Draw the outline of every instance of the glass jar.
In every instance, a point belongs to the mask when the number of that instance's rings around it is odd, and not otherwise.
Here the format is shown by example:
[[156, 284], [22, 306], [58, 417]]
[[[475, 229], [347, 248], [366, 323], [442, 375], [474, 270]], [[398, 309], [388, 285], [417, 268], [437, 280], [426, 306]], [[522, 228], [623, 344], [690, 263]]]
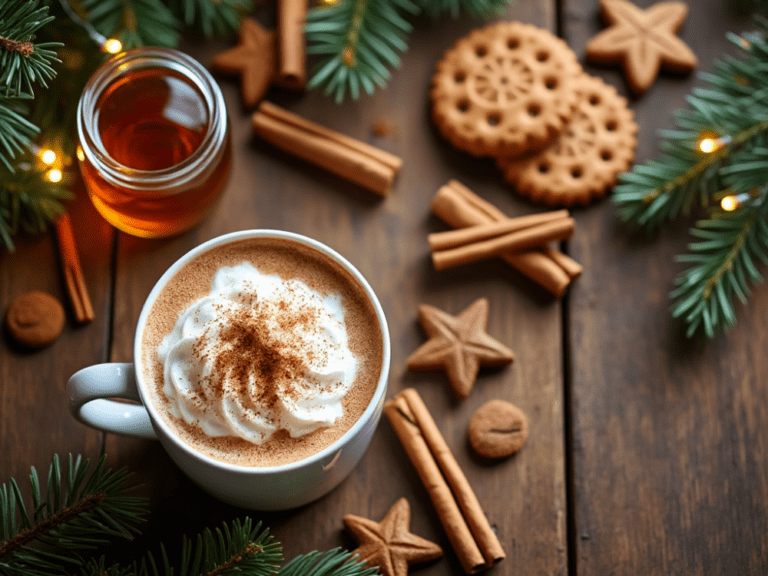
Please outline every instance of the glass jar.
[[118, 229], [139, 237], [166, 237], [182, 232], [197, 224], [211, 209], [225, 188], [231, 170], [231, 145], [225, 104], [219, 87], [205, 68], [194, 59], [177, 50], [153, 47], [131, 50], [109, 60], [96, 70], [86, 85], [78, 106], [77, 123], [79, 142], [77, 153], [80, 169], [93, 204], [106, 220]]

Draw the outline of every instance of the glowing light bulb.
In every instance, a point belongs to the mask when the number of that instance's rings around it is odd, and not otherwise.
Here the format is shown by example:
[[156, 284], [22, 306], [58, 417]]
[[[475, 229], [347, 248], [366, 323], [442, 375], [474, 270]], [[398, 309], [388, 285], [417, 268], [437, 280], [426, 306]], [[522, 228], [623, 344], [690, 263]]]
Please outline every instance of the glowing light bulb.
[[56, 153], [53, 150], [47, 149], [40, 152], [40, 158], [44, 164], [49, 165], [53, 164], [56, 161], [57, 157]]
[[77, 149], [76, 150], [76, 155], [79, 161], [83, 162], [85, 160], [85, 156], [82, 148], [78, 145]]
[[727, 196], [722, 198], [720, 203], [723, 210], [729, 212], [734, 211], [738, 207], [738, 203], [737, 199], [733, 196]]
[[122, 46], [121, 42], [117, 39], [112, 38], [105, 41], [103, 48], [104, 51], [110, 54], [116, 54], [122, 51]]
[[45, 175], [50, 182], [54, 183], [61, 182], [63, 175], [61, 171], [57, 169], [52, 169]]
[[699, 143], [699, 147], [701, 151], [707, 154], [713, 152], [716, 148], [715, 140], [712, 138], [703, 138]]
[[705, 136], [700, 139], [698, 145], [701, 151], [707, 154], [711, 153], [731, 143], [733, 139], [728, 135], [718, 137], [714, 138], [709, 136]]

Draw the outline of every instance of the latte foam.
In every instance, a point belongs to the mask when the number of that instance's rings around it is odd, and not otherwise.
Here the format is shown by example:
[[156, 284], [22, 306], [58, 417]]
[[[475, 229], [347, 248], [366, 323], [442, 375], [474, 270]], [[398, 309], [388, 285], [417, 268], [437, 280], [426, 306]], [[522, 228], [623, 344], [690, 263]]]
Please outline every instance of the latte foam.
[[298, 437], [335, 423], [343, 414], [342, 399], [354, 381], [358, 362], [349, 349], [340, 299], [335, 295], [323, 296], [296, 279], [284, 280], [275, 274], [265, 276], [248, 262], [216, 271], [210, 293], [194, 303], [181, 314], [172, 332], [163, 339], [157, 354], [164, 367], [164, 392], [173, 416], [199, 428], [209, 436], [235, 436], [260, 445], [278, 430], [286, 430], [291, 437]]
[[141, 367], [152, 403], [179, 437], [200, 452], [228, 463], [250, 466], [272, 466], [300, 460], [327, 447], [344, 434], [365, 411], [375, 391], [382, 366], [383, 344], [376, 312], [362, 286], [346, 270], [328, 256], [302, 244], [286, 239], [252, 238], [218, 246], [189, 261], [165, 286], [152, 306], [141, 336]]

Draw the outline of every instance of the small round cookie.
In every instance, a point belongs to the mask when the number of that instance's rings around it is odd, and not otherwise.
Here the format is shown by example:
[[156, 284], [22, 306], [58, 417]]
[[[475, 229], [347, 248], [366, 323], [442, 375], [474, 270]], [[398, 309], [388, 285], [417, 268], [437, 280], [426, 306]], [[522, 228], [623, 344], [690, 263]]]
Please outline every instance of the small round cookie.
[[495, 459], [510, 456], [522, 448], [528, 437], [528, 423], [525, 414], [513, 404], [502, 400], [491, 400], [478, 409], [472, 417], [468, 427], [468, 439], [473, 450], [480, 456]]
[[606, 84], [600, 79], [583, 73], [575, 81], [575, 87], [579, 95], [579, 101], [574, 116], [560, 136], [542, 151], [521, 157], [498, 156], [497, 161], [507, 181], [514, 185], [517, 191], [534, 201], [559, 206], [585, 205], [595, 198], [604, 196], [608, 188], [615, 184], [617, 175], [630, 167], [634, 158], [638, 128], [626, 99], [620, 96], [614, 88]]
[[433, 120], [443, 135], [455, 146], [477, 156], [515, 155], [544, 146], [561, 132], [573, 113], [577, 97], [570, 80], [582, 71], [575, 55], [565, 42], [544, 29], [517, 22], [501, 22], [473, 31], [445, 52], [432, 78], [430, 94]]
[[6, 316], [6, 326], [10, 335], [17, 343], [30, 348], [41, 348], [52, 344], [62, 331], [65, 321], [64, 309], [58, 300], [45, 292], [33, 291], [18, 297], [11, 303]]

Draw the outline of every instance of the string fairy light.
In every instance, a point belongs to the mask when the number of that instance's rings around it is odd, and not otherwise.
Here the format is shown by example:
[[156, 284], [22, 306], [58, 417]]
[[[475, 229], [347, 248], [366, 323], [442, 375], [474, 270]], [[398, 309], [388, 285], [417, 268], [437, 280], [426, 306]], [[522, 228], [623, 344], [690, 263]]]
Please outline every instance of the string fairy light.
[[73, 9], [68, 0], [60, 0], [61, 6], [72, 20], [83, 28], [92, 40], [99, 45], [100, 49], [106, 53], [113, 54], [117, 54], [123, 50], [122, 43], [117, 39], [111, 38], [109, 39], [97, 31], [93, 25], [89, 21], [85, 20]]
[[727, 212], [732, 212], [741, 207], [746, 202], [751, 199], [759, 196], [759, 190], [754, 190], [751, 192], [745, 192], [734, 195], [725, 195], [720, 201], [721, 209]]
[[706, 136], [700, 139], [698, 143], [698, 147], [700, 151], [706, 154], [709, 154], [731, 143], [732, 139], [728, 134], [723, 136], [717, 137]]
[[63, 177], [61, 170], [55, 168], [50, 170], [46, 173], [46, 177], [49, 181], [53, 183], [57, 183], [61, 181]]
[[39, 156], [43, 163], [47, 165], [52, 165], [57, 159], [57, 155], [53, 150], [49, 149], [45, 149], [40, 152]]

